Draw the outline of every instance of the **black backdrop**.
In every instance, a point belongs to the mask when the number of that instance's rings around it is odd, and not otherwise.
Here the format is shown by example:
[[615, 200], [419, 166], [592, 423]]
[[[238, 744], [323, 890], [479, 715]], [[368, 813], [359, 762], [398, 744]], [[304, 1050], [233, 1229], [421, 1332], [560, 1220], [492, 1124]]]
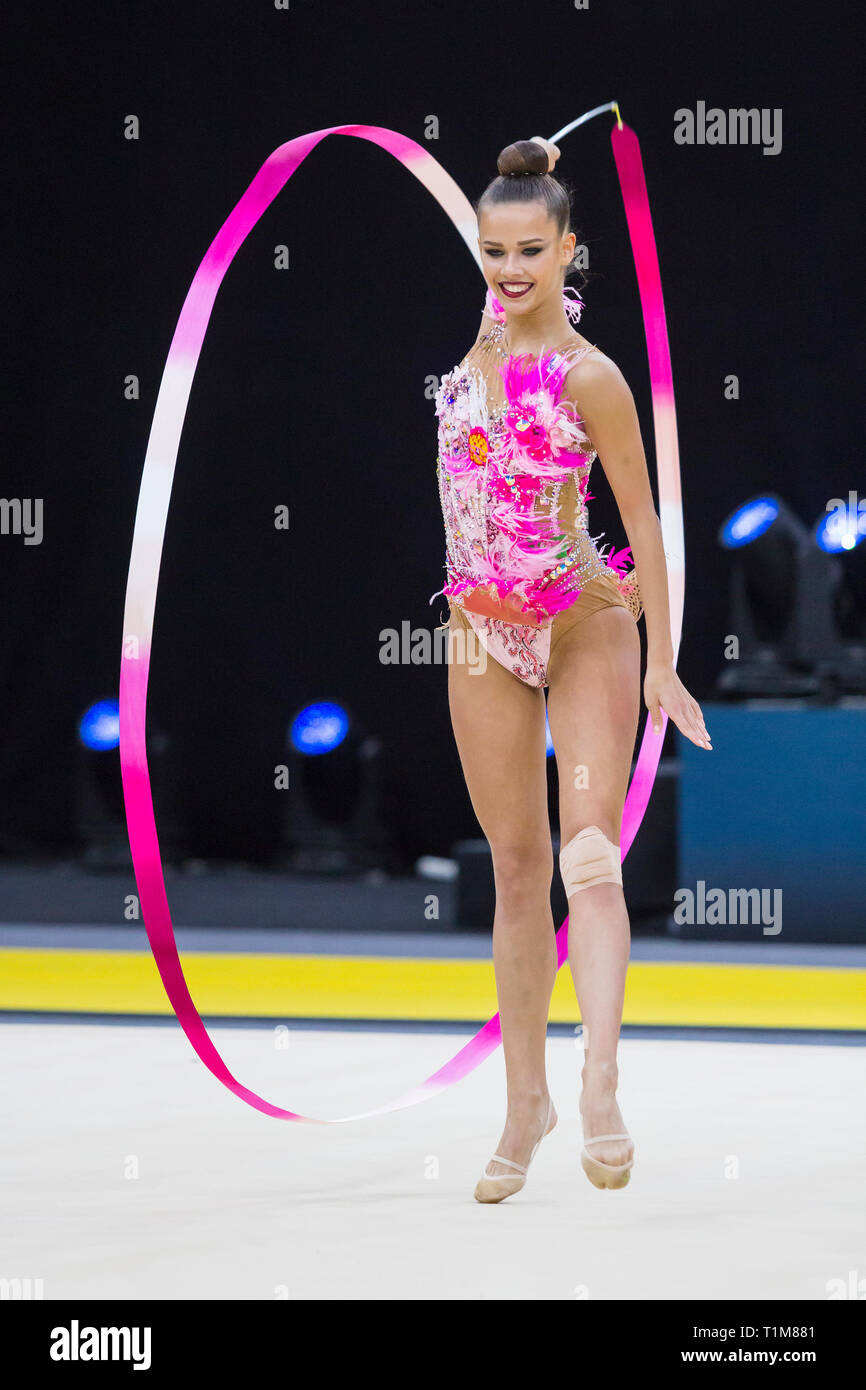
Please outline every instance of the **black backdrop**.
[[[185, 292], [211, 239], [270, 151], [304, 131], [352, 121], [389, 126], [423, 143], [428, 116], [440, 122], [431, 150], [474, 200], [494, 173], [497, 150], [513, 139], [552, 131], [591, 106], [615, 98], [641, 142], [661, 259], [678, 407], [687, 544], [687, 589], [681, 675], [699, 699], [706, 696], [723, 659], [727, 569], [714, 537], [724, 514], [757, 489], [778, 489], [807, 523], [862, 479], [852, 459], [850, 393], [862, 314], [854, 290], [862, 236], [848, 200], [858, 181], [855, 8], [734, 1], [722, 6], [620, 0], [518, 4], [274, 4], [155, 3], [6, 8], [6, 83], [5, 425], [0, 496], [44, 499], [43, 544], [0, 535], [3, 599], [0, 621], [0, 846], [8, 853], [68, 847], [74, 834], [75, 723], [90, 700], [116, 692], [125, 583], [138, 485], [159, 378]], [[475, 826], [449, 727], [444, 667], [381, 665], [378, 631], [439, 621], [444, 539], [435, 483], [435, 416], [424, 385], [454, 365], [476, 334], [484, 287], [476, 267], [434, 200], [389, 155], [364, 141], [334, 137], [314, 151], [262, 219], [224, 278], [194, 383], [178, 463], [159, 592], [150, 698], [152, 717], [173, 736], [172, 776], [187, 812], [191, 844], [199, 853], [266, 859], [279, 833], [273, 770], [292, 710], [311, 696], [334, 694], [385, 740], [390, 819], [405, 855], [443, 851]], [[577, 187], [576, 226], [592, 268], [581, 330], [619, 363], [633, 388], [652, 466], [652, 422], [637, 292], [605, 116], [564, 140], [560, 172]], [[675, 109], [707, 106], [783, 108], [783, 151], [772, 157], [756, 146], [678, 146], [673, 139]], [[626, 544], [597, 465], [591, 530]], [[292, 510], [289, 534], [273, 530], [273, 508], [283, 502]], [[741, 399], [723, 399], [725, 374], [739, 375]], [[289, 246], [290, 270], [274, 269], [273, 247]], [[124, 400], [126, 375], [140, 377], [141, 399]], [[140, 118], [140, 139], [123, 139], [128, 114]]]

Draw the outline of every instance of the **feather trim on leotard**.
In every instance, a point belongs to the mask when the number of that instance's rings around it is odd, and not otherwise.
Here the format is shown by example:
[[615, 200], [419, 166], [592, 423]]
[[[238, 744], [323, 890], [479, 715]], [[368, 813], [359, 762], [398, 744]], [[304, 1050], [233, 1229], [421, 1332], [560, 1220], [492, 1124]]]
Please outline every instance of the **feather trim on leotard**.
[[[486, 379], [478, 367], [467, 365], [443, 376], [436, 398], [439, 433], [440, 485], [449, 541], [447, 563], [448, 583], [438, 593], [454, 598], [472, 589], [485, 590], [514, 612], [532, 613], [540, 622], [571, 605], [580, 591], [574, 578], [587, 572], [580, 548], [564, 530], [552, 504], [562, 485], [573, 476], [580, 515], [585, 516], [588, 474], [595, 452], [574, 403], [561, 397], [573, 354], [546, 351], [509, 356], [500, 370], [505, 395], [505, 412], [491, 436]], [[609, 573], [625, 596], [634, 575], [624, 573], [628, 547], [606, 558], [596, 551], [598, 571]], [[576, 322], [583, 306], [579, 296], [570, 288], [563, 295], [567, 314]], [[505, 319], [504, 308], [489, 289], [484, 309], [495, 320]]]

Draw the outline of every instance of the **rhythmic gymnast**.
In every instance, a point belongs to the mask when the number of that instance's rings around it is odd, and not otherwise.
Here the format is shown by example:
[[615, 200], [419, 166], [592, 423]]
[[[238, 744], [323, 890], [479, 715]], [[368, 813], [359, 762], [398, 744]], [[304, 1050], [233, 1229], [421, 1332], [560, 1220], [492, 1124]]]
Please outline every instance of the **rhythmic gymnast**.
[[[622, 888], [620, 829], [639, 717], [641, 614], [646, 626], [647, 662], [642, 695], [658, 733], [662, 709], [697, 747], [711, 748], [700, 707], [680, 681], [674, 666], [665, 558], [633, 396], [616, 362], [574, 330], [583, 303], [564, 283], [575, 259], [576, 236], [571, 227], [571, 190], [552, 174], [559, 147], [536, 137], [507, 146], [498, 157], [498, 172], [475, 206], [487, 296], [476, 343], [439, 385], [437, 474], [445, 529], [449, 643], [448, 692], [453, 729], [472, 807], [491, 848], [496, 894], [493, 953], [507, 1081], [507, 1112], [500, 1142], [473, 1194], [479, 1202], [498, 1202], [522, 1189], [536, 1147], [558, 1122], [546, 1080], [545, 1049], [549, 1005], [557, 969], [550, 891], [554, 864], [547, 805], [545, 702], [559, 771], [560, 869], [569, 904], [568, 956], [583, 1024], [584, 1058], [580, 1112], [583, 1129], [582, 1167], [596, 1187], [621, 1188], [629, 1181], [635, 1150], [617, 1105], [617, 1056], [630, 945], [629, 920]], [[603, 555], [588, 532], [588, 474], [599, 457], [631, 545]]]

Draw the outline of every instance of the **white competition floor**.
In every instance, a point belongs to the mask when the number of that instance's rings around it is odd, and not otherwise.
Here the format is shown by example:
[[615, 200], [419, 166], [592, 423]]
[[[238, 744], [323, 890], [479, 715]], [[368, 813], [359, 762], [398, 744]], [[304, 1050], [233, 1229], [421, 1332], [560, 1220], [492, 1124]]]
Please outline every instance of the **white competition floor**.
[[[0, 1277], [43, 1280], [44, 1299], [545, 1299], [827, 1299], [828, 1291], [866, 1276], [864, 1050], [862, 1046], [625, 1037], [620, 1046], [620, 1105], [637, 1146], [631, 1186], [616, 1193], [593, 1189], [579, 1166], [578, 1080], [582, 1054], [568, 1036], [548, 1039], [549, 1079], [561, 1121], [539, 1150], [524, 1191], [499, 1206], [481, 1207], [471, 1197], [476, 1179], [498, 1140], [504, 1115], [504, 1077], [501, 1050], [468, 1079], [421, 1106], [345, 1126], [302, 1126], [264, 1117], [233, 1097], [207, 1072], [175, 1025], [4, 1019], [0, 1024], [4, 1060]], [[440, 1066], [470, 1034], [463, 1030], [427, 1032], [291, 1029], [286, 1050], [276, 1049], [272, 1025], [211, 1029], [234, 1075], [278, 1104], [325, 1117], [358, 1111], [390, 1099]]]

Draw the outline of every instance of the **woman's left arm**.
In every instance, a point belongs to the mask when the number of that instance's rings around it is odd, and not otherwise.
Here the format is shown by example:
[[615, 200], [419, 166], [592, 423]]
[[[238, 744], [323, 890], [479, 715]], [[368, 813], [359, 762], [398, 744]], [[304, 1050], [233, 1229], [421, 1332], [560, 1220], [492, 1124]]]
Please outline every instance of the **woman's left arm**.
[[631, 547], [643, 605], [647, 636], [647, 667], [644, 683], [644, 698], [656, 732], [661, 731], [661, 707], [682, 733], [699, 747], [711, 748], [701, 709], [679, 679], [674, 664], [670, 624], [667, 571], [660, 522], [654, 505], [637, 413], [632, 393], [619, 368], [610, 359], [593, 354], [587, 357], [567, 376], [566, 391], [578, 410], [610, 484]]

